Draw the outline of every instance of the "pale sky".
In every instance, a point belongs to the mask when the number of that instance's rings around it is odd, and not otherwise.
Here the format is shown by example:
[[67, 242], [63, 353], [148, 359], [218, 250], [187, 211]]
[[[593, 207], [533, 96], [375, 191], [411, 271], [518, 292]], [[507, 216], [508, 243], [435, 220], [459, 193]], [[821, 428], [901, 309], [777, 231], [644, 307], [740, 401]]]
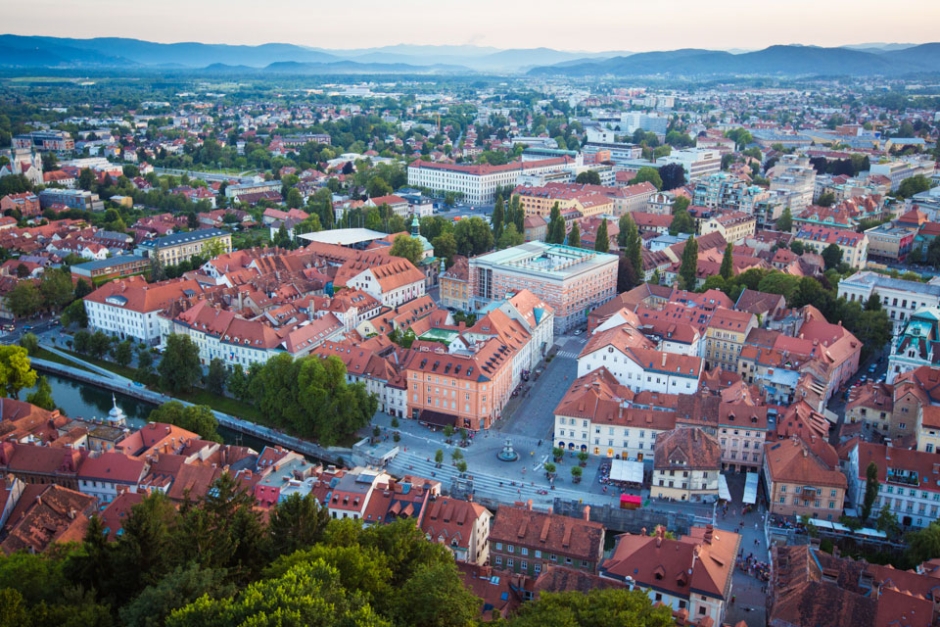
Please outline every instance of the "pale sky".
[[288, 43], [326, 48], [361, 48], [400, 44], [472, 44], [506, 48], [547, 47], [566, 50], [602, 51], [607, 50], [649, 51], [691, 47], [715, 49], [745, 48], [758, 49], [774, 44], [841, 45], [872, 42], [922, 43], [940, 40], [940, 0], [757, 0], [454, 0], [168, 0], [141, 2], [130, 0], [34, 0], [7, 3], [0, 33], [88, 38], [103, 36], [135, 38], [161, 42], [192, 41], [235, 44]]

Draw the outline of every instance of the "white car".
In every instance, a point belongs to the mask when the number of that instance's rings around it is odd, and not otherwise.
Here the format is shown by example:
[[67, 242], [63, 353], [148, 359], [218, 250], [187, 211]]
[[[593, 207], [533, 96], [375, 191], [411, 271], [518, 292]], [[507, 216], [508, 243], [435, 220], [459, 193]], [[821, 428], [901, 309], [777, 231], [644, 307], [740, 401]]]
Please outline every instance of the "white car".
[[574, 331], [574, 335], [576, 335], [577, 336], [582, 334], [582, 329], [578, 329]]

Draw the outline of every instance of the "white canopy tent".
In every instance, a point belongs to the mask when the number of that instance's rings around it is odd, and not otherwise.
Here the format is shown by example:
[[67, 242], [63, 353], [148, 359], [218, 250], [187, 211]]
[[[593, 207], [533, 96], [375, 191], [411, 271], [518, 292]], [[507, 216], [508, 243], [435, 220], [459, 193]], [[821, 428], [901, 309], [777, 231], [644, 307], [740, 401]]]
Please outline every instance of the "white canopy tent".
[[719, 497], [721, 500], [730, 501], [731, 499], [730, 491], [727, 482], [726, 478], [723, 474], [719, 474]]
[[642, 484], [644, 475], [644, 463], [639, 461], [619, 460], [613, 460], [611, 465], [610, 478], [612, 481], [636, 483]]
[[759, 479], [759, 475], [750, 471], [747, 475], [743, 499], [743, 503], [751, 505], [756, 504]]

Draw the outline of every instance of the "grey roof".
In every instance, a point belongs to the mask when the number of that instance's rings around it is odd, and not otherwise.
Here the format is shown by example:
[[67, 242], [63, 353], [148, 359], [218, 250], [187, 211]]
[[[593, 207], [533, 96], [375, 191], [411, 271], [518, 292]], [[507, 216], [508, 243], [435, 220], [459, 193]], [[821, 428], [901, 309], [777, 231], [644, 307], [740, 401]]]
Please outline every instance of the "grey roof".
[[854, 283], [858, 283], [872, 286], [876, 288], [880, 287], [906, 291], [922, 294], [928, 294], [940, 298], [940, 285], [907, 280], [892, 277], [868, 271], [861, 271], [845, 279], [842, 283], [847, 284]]
[[228, 232], [218, 229], [206, 229], [195, 231], [171, 234], [152, 241], [153, 248], [161, 248], [180, 244], [193, 241], [200, 241], [230, 234]]
[[146, 261], [147, 258], [136, 255], [118, 255], [110, 258], [92, 261], [72, 266], [72, 268], [90, 271], [140, 261]]

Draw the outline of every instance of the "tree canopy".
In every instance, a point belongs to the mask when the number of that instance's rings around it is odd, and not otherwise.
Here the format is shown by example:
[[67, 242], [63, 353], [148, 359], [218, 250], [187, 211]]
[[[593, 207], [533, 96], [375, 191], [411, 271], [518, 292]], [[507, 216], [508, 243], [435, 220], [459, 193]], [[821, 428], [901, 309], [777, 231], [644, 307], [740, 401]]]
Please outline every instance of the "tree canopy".
[[202, 370], [198, 347], [188, 335], [171, 334], [167, 337], [166, 348], [157, 369], [160, 377], [161, 386], [173, 392], [190, 391], [193, 387], [202, 377]]
[[654, 167], [650, 166], [643, 166], [638, 170], [636, 175], [631, 182], [633, 184], [638, 184], [644, 182], [649, 182], [655, 186], [657, 190], [663, 190], [663, 181], [658, 170]]
[[217, 432], [218, 422], [210, 407], [203, 405], [184, 405], [179, 401], [170, 401], [151, 411], [148, 420], [152, 422], [157, 422], [175, 425], [198, 434], [202, 439], [222, 443], [222, 438]]
[[389, 252], [390, 255], [407, 259], [417, 267], [423, 256], [423, 247], [420, 240], [412, 237], [406, 234], [400, 234], [395, 239]]

